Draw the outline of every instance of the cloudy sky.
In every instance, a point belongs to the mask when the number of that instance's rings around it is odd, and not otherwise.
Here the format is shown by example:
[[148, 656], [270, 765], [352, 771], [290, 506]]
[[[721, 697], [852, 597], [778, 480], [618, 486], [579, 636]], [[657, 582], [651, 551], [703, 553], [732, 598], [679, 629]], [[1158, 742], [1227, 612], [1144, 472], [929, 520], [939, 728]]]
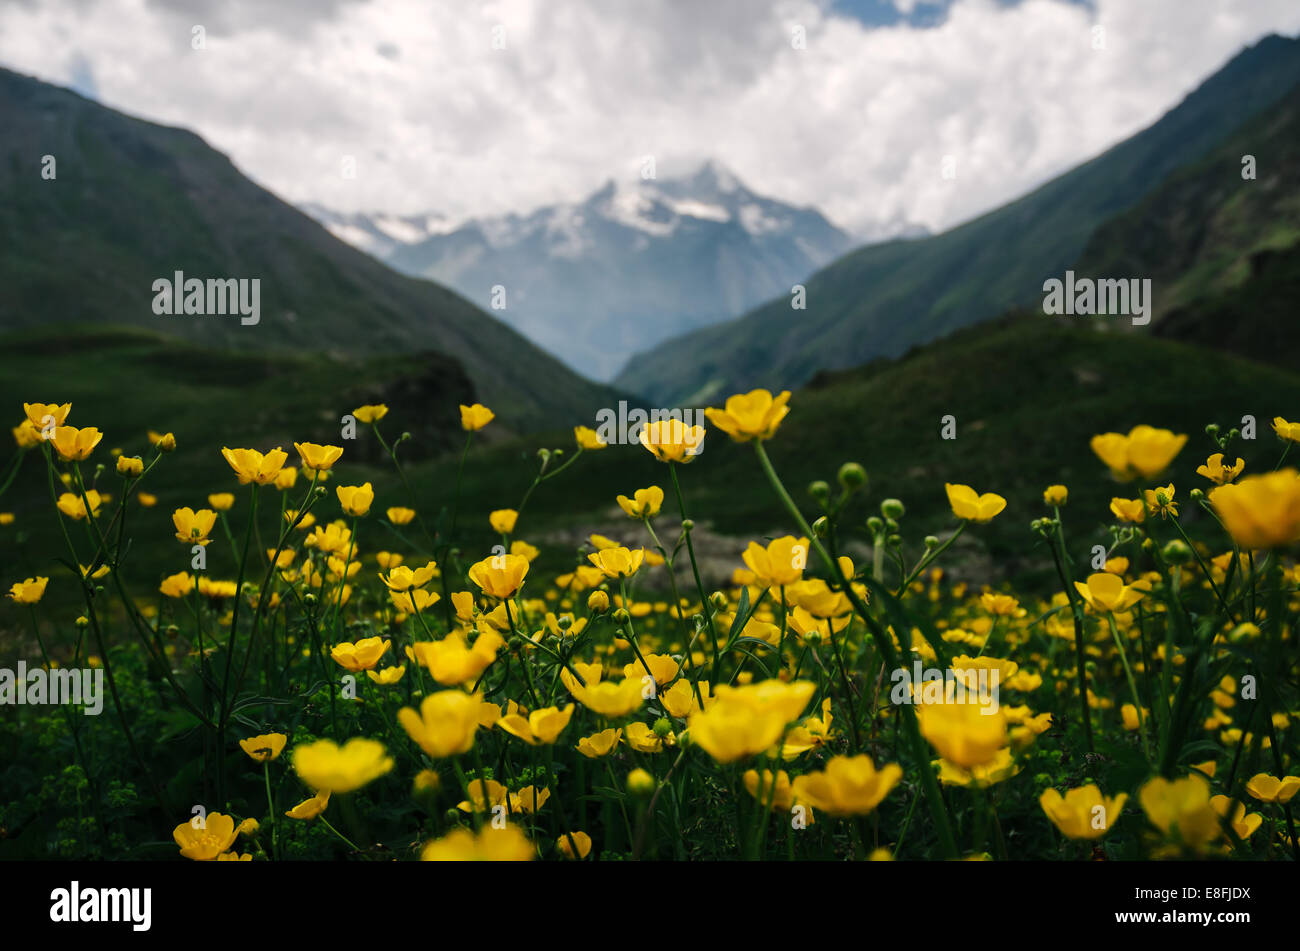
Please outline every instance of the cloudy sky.
[[[838, 223], [868, 235], [914, 222], [938, 231], [1002, 203], [1154, 121], [1236, 52], [1269, 32], [1300, 33], [1300, 3], [1291, 0], [315, 0], [0, 0], [0, 64], [59, 83], [134, 115], [195, 129], [257, 181], [291, 201], [314, 201], [343, 210], [438, 211], [456, 218], [516, 211], [584, 196], [610, 178], [633, 181], [649, 155], [661, 171], [715, 158], [758, 191], [795, 203], [816, 205]], [[955, 164], [955, 179], [942, 176], [945, 155]], [[355, 178], [341, 173], [348, 156], [355, 160]]]

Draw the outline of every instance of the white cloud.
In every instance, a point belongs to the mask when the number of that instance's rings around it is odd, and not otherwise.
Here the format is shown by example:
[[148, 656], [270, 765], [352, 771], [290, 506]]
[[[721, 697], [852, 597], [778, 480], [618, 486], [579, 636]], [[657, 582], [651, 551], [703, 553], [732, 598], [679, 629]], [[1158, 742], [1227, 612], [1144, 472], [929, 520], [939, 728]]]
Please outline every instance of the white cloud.
[[[552, 200], [581, 198], [608, 177], [632, 177], [646, 154], [663, 164], [714, 156], [760, 192], [822, 208], [833, 220], [857, 228], [910, 220], [938, 230], [994, 207], [1147, 125], [1245, 45], [1272, 31], [1300, 32], [1300, 5], [1288, 0], [1097, 0], [1094, 10], [1056, 0], [1027, 0], [1011, 7], [991, 0], [956, 0], [940, 26], [871, 28], [829, 11], [823, 0], [668, 0], [630, 5], [573, 0], [280, 0], [274, 5], [238, 0], [218, 6], [196, 0], [44, 0], [0, 6], [0, 63], [54, 82], [93, 82], [100, 101], [133, 114], [195, 129], [255, 179], [291, 201], [313, 200], [344, 210], [441, 211], [455, 217], [523, 210]], [[207, 49], [191, 49], [192, 26], [205, 26]], [[956, 161], [955, 181], [939, 174], [945, 154]], [[1106, 49], [1093, 50], [1093, 25], [1105, 27]], [[341, 177], [343, 157], [356, 157], [357, 177]], [[793, 27], [806, 30], [806, 50], [792, 48]], [[495, 27], [503, 27], [506, 49], [492, 49]]]

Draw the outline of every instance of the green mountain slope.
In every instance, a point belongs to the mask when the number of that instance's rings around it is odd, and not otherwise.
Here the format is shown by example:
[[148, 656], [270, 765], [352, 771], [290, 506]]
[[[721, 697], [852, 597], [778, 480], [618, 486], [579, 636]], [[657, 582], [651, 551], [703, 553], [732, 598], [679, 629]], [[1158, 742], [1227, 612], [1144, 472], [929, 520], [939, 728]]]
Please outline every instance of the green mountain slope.
[[[6, 446], [0, 453], [0, 473], [8, 473], [13, 447], [8, 430], [23, 418], [23, 402], [72, 402], [71, 425], [99, 427], [105, 437], [81, 471], [90, 480], [98, 463], [107, 467], [97, 482], [99, 490], [116, 495], [122, 490], [110, 450], [152, 458], [147, 431], [174, 432], [178, 446], [142, 484], [158, 500], [156, 508], [133, 512], [131, 520], [139, 526], [132, 560], [136, 578], [152, 587], [152, 572], [184, 567], [185, 553], [168, 532], [172, 510], [181, 506], [202, 507], [210, 492], [237, 492], [241, 510], [247, 498], [221, 454], [222, 447], [284, 448], [297, 466], [294, 440], [343, 445], [351, 484], [392, 471], [377, 466], [384, 454], [362, 425], [357, 441], [340, 441], [340, 417], [363, 403], [386, 402], [403, 411], [391, 438], [408, 429], [413, 436], [400, 449], [403, 459], [429, 458], [464, 444], [457, 405], [473, 397], [474, 387], [457, 361], [438, 353], [355, 357], [224, 350], [139, 331], [72, 325], [0, 336], [0, 414]], [[51, 509], [45, 464], [39, 452], [29, 450], [11, 487], [0, 500], [0, 510], [16, 514], [0, 549], [0, 563], [8, 574], [49, 574], [66, 552]], [[231, 556], [224, 545], [213, 548], [214, 570], [224, 571]], [[237, 513], [232, 527], [243, 526]]]
[[[333, 237], [317, 223], [246, 179], [228, 159], [190, 132], [137, 120], [60, 89], [0, 68], [0, 320], [0, 330], [48, 327], [64, 323], [125, 325], [180, 336], [204, 347], [268, 352], [408, 353], [438, 351], [463, 364], [479, 398], [526, 428], [561, 415], [588, 416], [610, 402], [609, 390], [583, 379], [500, 322], [439, 285], [401, 276]], [[243, 327], [237, 317], [160, 316], [153, 314], [153, 282], [177, 271], [194, 278], [261, 278], [261, 322]], [[54, 180], [42, 178], [43, 155], [56, 160]]]
[[739, 319], [675, 339], [633, 359], [614, 383], [664, 405], [710, 401], [753, 386], [797, 386], [820, 370], [854, 366], [879, 356], [899, 356], [911, 347], [1019, 306], [1041, 302], [1043, 281], [1075, 264], [1097, 226], [1140, 200], [1176, 168], [1194, 162], [1221, 143], [1245, 121], [1277, 104], [1300, 80], [1300, 40], [1272, 36], [1240, 54], [1151, 127], [1017, 201], [939, 236], [868, 247], [839, 260], [807, 281], [807, 310], [792, 310], [788, 298], [777, 299]]
[[[968, 328], [895, 361], [882, 360], [858, 369], [822, 375], [792, 396], [790, 414], [768, 447], [775, 465], [806, 512], [813, 510], [804, 489], [815, 478], [833, 482], [840, 463], [855, 459], [870, 472], [869, 493], [855, 509], [857, 525], [887, 497], [901, 498], [909, 508], [904, 527], [913, 544], [930, 531], [940, 535], [955, 526], [942, 487], [949, 480], [1007, 496], [1008, 509], [992, 523], [973, 531], [1006, 574], [1051, 567], [1046, 551], [1025, 555], [1028, 523], [1044, 513], [1040, 495], [1047, 484], [1064, 483], [1070, 488], [1069, 512], [1076, 547], [1102, 540], [1111, 496], [1133, 497], [1137, 487], [1113, 482], [1088, 446], [1093, 434], [1149, 423], [1189, 434], [1189, 442], [1167, 477], [1177, 485], [1180, 500], [1194, 487], [1209, 487], [1194, 471], [1214, 449], [1202, 429], [1213, 420], [1227, 429], [1250, 413], [1259, 423], [1257, 439], [1235, 445], [1251, 472], [1273, 467], [1281, 451], [1268, 423], [1274, 415], [1300, 414], [1300, 375], [1189, 345], [1145, 336], [1102, 333], [1035, 315], [1019, 315]], [[532, 539], [563, 526], [608, 525], [615, 495], [653, 484], [667, 488], [666, 512], [676, 511], [667, 471], [638, 446], [616, 446], [587, 457], [535, 494], [519, 527], [523, 537]], [[711, 427], [703, 453], [681, 472], [691, 517], [725, 534], [748, 538], [789, 529], [789, 522], [764, 481], [749, 447], [732, 443]], [[486, 530], [488, 510], [518, 504], [539, 445], [568, 446], [567, 436], [557, 433], [552, 440], [530, 438], [470, 454], [462, 519], [485, 551], [493, 541]], [[436, 507], [455, 481], [455, 461], [442, 459], [421, 470], [418, 485], [441, 488], [421, 496], [420, 506]], [[957, 439], [941, 439], [941, 419], [956, 416]], [[628, 520], [622, 537], [643, 541], [635, 525]], [[570, 550], [548, 554], [571, 559]]]
[[[1220, 348], [1286, 367], [1300, 366], [1300, 328], [1294, 319], [1294, 303], [1300, 290], [1300, 89], [1298, 85], [1277, 107], [1250, 122], [1204, 160], [1173, 173], [1163, 185], [1132, 208], [1102, 225], [1093, 236], [1075, 271], [1083, 275], [1099, 276], [1124, 272], [1152, 278], [1155, 304], [1153, 329], [1157, 334]], [[1254, 157], [1256, 178], [1242, 179], [1243, 156]]]

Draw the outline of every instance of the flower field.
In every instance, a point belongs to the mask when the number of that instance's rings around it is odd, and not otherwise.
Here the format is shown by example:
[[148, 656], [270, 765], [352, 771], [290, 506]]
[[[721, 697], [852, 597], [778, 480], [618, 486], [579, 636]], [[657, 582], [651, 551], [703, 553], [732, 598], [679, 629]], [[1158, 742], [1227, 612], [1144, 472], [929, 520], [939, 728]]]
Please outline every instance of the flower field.
[[[163, 514], [151, 489], [177, 446], [171, 433], [101, 433], [91, 407], [24, 403], [14, 458], [0, 474], [0, 552], [18, 528], [58, 538], [62, 551], [46, 576], [0, 576], [7, 594], [0, 654], [0, 842], [44, 858], [226, 861], [555, 860], [1300, 860], [1292, 801], [1300, 789], [1296, 624], [1300, 608], [1300, 473], [1285, 466], [1300, 427], [1278, 416], [1266, 436], [1277, 465], [1252, 472], [1238, 455], [1243, 434], [1211, 425], [1195, 437], [1145, 425], [1092, 438], [1093, 479], [1111, 485], [1109, 512], [1075, 512], [1069, 485], [1046, 485], [1023, 540], [1053, 564], [1053, 584], [980, 586], [953, 579], [948, 563], [960, 538], [1009, 515], [997, 485], [917, 484], [913, 491], [947, 498], [953, 521], [944, 536], [908, 537], [907, 499], [872, 499], [868, 467], [844, 460], [835, 478], [793, 495], [764, 448], [781, 437], [791, 395], [758, 389], [706, 410], [707, 426], [655, 418], [626, 446], [579, 425], [565, 450], [545, 450], [498, 509], [476, 510], [458, 476], [438, 512], [419, 509], [385, 405], [362, 405], [343, 418], [338, 444], [210, 448], [230, 488]], [[710, 479], [708, 439], [741, 442], [752, 455], [751, 480], [786, 512], [784, 530], [738, 545], [731, 583], [711, 590], [702, 577], [683, 485]], [[593, 535], [544, 572], [528, 504], [596, 453], [651, 454], [659, 464], [656, 484], [606, 487], [627, 522], [617, 538]], [[381, 491], [349, 474], [349, 443], [363, 438], [379, 445], [396, 479]], [[4, 494], [20, 477], [49, 490], [44, 512], [4, 513]], [[496, 416], [477, 403], [460, 408], [464, 461]], [[150, 551], [169, 516], [174, 558], [142, 566], [136, 553]], [[1195, 486], [1162, 479], [1176, 458], [1202, 457]], [[473, 523], [499, 539], [489, 550], [462, 551], [463, 526]], [[1074, 541], [1102, 519], [1108, 545]], [[209, 552], [221, 550], [236, 571], [208, 571]], [[845, 514], [866, 497], [870, 517]]]

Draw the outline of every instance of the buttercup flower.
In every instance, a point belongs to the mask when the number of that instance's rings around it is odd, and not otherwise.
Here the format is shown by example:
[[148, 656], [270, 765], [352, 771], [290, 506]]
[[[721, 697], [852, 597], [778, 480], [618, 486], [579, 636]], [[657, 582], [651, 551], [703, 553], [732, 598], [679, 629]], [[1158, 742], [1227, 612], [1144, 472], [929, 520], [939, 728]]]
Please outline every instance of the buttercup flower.
[[343, 510], [347, 515], [358, 517], [364, 516], [368, 513], [374, 498], [374, 493], [372, 484], [368, 481], [360, 486], [336, 486], [336, 493]]
[[1108, 572], [1102, 571], [1090, 575], [1086, 583], [1080, 582], [1073, 583], [1076, 589], [1091, 608], [1102, 614], [1127, 610], [1145, 595], [1146, 591], [1135, 586], [1126, 586], [1120, 576]]
[[87, 502], [90, 507], [90, 514], [93, 518], [98, 516], [101, 505], [105, 498], [98, 491], [91, 489], [86, 489], [84, 499], [80, 494], [62, 493], [56, 503], [57, 507], [64, 515], [75, 520], [80, 520], [87, 517]]
[[1300, 443], [1300, 421], [1296, 422], [1289, 422], [1280, 416], [1274, 418], [1273, 423], [1274, 431], [1280, 440]]
[[783, 390], [775, 399], [767, 389], [757, 389], [745, 394], [733, 395], [726, 400], [724, 409], [707, 408], [704, 413], [711, 423], [737, 441], [765, 440], [771, 438], [789, 411], [788, 403], [791, 393]]
[[380, 579], [390, 591], [403, 592], [413, 588], [423, 587], [433, 578], [438, 566], [433, 562], [428, 562], [423, 568], [413, 569], [400, 563], [392, 568], [387, 576], [381, 574]]
[[1093, 783], [1085, 786], [1069, 789], [1064, 797], [1054, 788], [1045, 789], [1039, 799], [1040, 806], [1049, 819], [1063, 835], [1070, 839], [1087, 840], [1100, 838], [1109, 831], [1120, 814], [1128, 797], [1126, 793], [1121, 793], [1114, 797], [1103, 797], [1098, 787]]
[[475, 403], [471, 406], [459, 405], [462, 428], [468, 432], [475, 432], [481, 430], [495, 418], [495, 414], [491, 410], [479, 403]]
[[1121, 522], [1139, 524], [1144, 521], [1147, 513], [1147, 507], [1144, 501], [1140, 499], [1128, 500], [1115, 497], [1111, 499], [1110, 510]]
[[171, 598], [184, 598], [194, 591], [195, 581], [193, 576], [183, 571], [164, 578], [159, 587], [160, 593]]
[[960, 519], [981, 523], [990, 521], [1006, 507], [1006, 500], [999, 495], [992, 493], [978, 494], [968, 485], [945, 483], [945, 488], [953, 513]]
[[209, 505], [216, 511], [228, 511], [233, 507], [235, 500], [233, 493], [215, 493], [208, 496]]
[[27, 422], [39, 433], [64, 425], [71, 408], [71, 404], [24, 403], [23, 407]]
[[369, 404], [356, 408], [352, 414], [356, 420], [365, 424], [372, 424], [383, 418], [388, 412], [388, 407], [383, 404]]
[[1044, 492], [1043, 496], [1045, 504], [1052, 506], [1062, 506], [1066, 504], [1068, 497], [1068, 490], [1066, 486], [1057, 484], [1049, 486]]
[[616, 746], [622, 735], [622, 730], [610, 728], [580, 739], [575, 748], [583, 755], [588, 758], [598, 758], [609, 754]]
[[144, 467], [143, 460], [137, 456], [127, 456], [123, 455], [118, 457], [116, 464], [116, 471], [121, 475], [131, 478], [137, 478], [143, 473]]
[[439, 641], [416, 642], [410, 650], [415, 660], [429, 670], [430, 674], [438, 683], [451, 686], [477, 681], [480, 676], [496, 658], [497, 652], [505, 643], [503, 638], [494, 631], [488, 630], [479, 634], [471, 647], [467, 645], [463, 636], [457, 631], [453, 631]]
[[44, 595], [49, 579], [48, 577], [28, 578], [22, 582], [15, 582], [8, 593], [9, 598], [20, 604], [37, 604]]
[[87, 459], [97, 444], [101, 441], [103, 435], [96, 427], [77, 428], [59, 425], [54, 431], [53, 444], [60, 457], [69, 461], [78, 461]]
[[327, 808], [331, 794], [330, 790], [322, 789], [314, 796], [305, 800], [286, 812], [285, 815], [290, 818], [306, 821], [312, 820], [322, 814]]
[[223, 448], [221, 453], [237, 476], [240, 484], [265, 484], [276, 482], [287, 459], [287, 453], [278, 447], [265, 454], [251, 449], [237, 449]]
[[568, 834], [561, 834], [556, 841], [557, 847], [566, 858], [575, 859], [573, 848], [575, 844], [578, 850], [577, 859], [585, 859], [591, 851], [592, 845], [591, 837], [586, 833], [579, 830]]
[[381, 743], [371, 739], [353, 738], [341, 747], [329, 740], [320, 740], [305, 746], [297, 746], [293, 753], [293, 766], [300, 778], [309, 786], [318, 790], [328, 790], [335, 793], [347, 793], [359, 788], [390, 771], [394, 764]]
[[793, 783], [793, 791], [796, 799], [832, 816], [864, 815], [872, 812], [902, 777], [902, 768], [897, 764], [888, 764], [878, 771], [869, 756], [862, 754], [854, 757], [836, 756], [831, 758], [822, 772], [812, 772], [796, 778]]
[[1138, 476], [1150, 478], [1166, 469], [1184, 446], [1188, 437], [1184, 435], [1175, 435], [1172, 431], [1144, 425], [1134, 426], [1127, 436], [1113, 432], [1094, 436], [1090, 443], [1092, 450], [1109, 468], [1116, 479], [1126, 481]]
[[1238, 458], [1233, 466], [1224, 465], [1224, 453], [1216, 453], [1208, 457], [1207, 462], [1196, 469], [1197, 473], [1220, 486], [1230, 482], [1244, 470], [1244, 459]]
[[295, 447], [299, 454], [303, 466], [319, 472], [329, 471], [341, 456], [344, 448], [333, 446], [325, 446], [308, 442], [302, 443], [295, 443]]
[[1266, 773], [1258, 773], [1249, 780], [1246, 785], [1247, 792], [1254, 798], [1264, 802], [1285, 804], [1291, 801], [1300, 790], [1300, 777], [1294, 776], [1286, 776], [1280, 779]]
[[182, 542], [206, 546], [210, 541], [210, 535], [216, 522], [216, 513], [208, 509], [201, 509], [196, 512], [187, 506], [176, 510], [173, 514], [173, 522], [176, 530], [175, 537]]
[[631, 518], [638, 519], [654, 517], [659, 513], [664, 499], [664, 491], [655, 485], [647, 488], [635, 490], [632, 499], [624, 495], [618, 495], [616, 501], [624, 512]]
[[574, 711], [574, 705], [570, 703], [561, 709], [554, 706], [532, 711], [526, 718], [516, 712], [509, 713], [501, 718], [497, 723], [500, 728], [532, 745], [550, 745], [555, 743], [559, 735], [569, 723]]
[[1238, 482], [1217, 487], [1209, 493], [1209, 500], [1229, 533], [1242, 549], [1270, 549], [1286, 546], [1300, 539], [1300, 479], [1296, 470], [1288, 469], [1244, 478]]
[[575, 442], [579, 449], [590, 451], [596, 451], [607, 448], [607, 444], [602, 440], [596, 430], [583, 426], [574, 426], [574, 432]]
[[42, 441], [41, 431], [28, 420], [23, 420], [20, 425], [11, 429], [12, 435], [19, 450], [27, 450], [39, 445]]
[[377, 684], [383, 686], [389, 686], [399, 682], [402, 678], [406, 669], [405, 665], [388, 667], [378, 671], [372, 669], [365, 671], [368, 679]]
[[941, 702], [923, 704], [917, 709], [921, 733], [943, 759], [965, 770], [990, 765], [1009, 741], [1004, 712], [1000, 709], [990, 713], [988, 706], [946, 698]]
[[181, 856], [195, 861], [214, 861], [222, 853], [227, 852], [235, 842], [238, 834], [233, 819], [229, 816], [214, 812], [180, 824], [173, 831], [173, 839], [179, 847]]
[[273, 733], [253, 737], [239, 741], [240, 748], [255, 762], [261, 763], [277, 759], [285, 747], [288, 738], [285, 734]]
[[644, 548], [634, 551], [621, 547], [605, 549], [588, 555], [588, 560], [603, 572], [606, 577], [615, 580], [628, 578], [635, 574], [642, 565], [645, 555]]
[[1164, 518], [1171, 516], [1177, 516], [1178, 512], [1177, 506], [1174, 501], [1175, 487], [1171, 484], [1162, 488], [1151, 490], [1145, 490], [1144, 495], [1146, 506], [1149, 514], [1158, 515]]
[[718, 686], [715, 691], [716, 699], [706, 710], [693, 712], [687, 720], [691, 738], [719, 763], [728, 763], [769, 749], [780, 740], [787, 726], [799, 717], [817, 687], [810, 681], [799, 681], [788, 684], [773, 679], [754, 685], [739, 687]]
[[463, 827], [454, 830], [443, 838], [428, 843], [421, 852], [421, 861], [528, 861], [535, 858], [535, 850], [524, 834], [516, 825], [508, 824], [499, 830], [488, 824], [476, 833]]
[[510, 509], [492, 511], [489, 516], [489, 522], [494, 531], [506, 535], [513, 533], [518, 515], [517, 511]]
[[345, 669], [354, 672], [373, 669], [382, 657], [390, 649], [391, 641], [376, 636], [362, 639], [355, 642], [343, 642], [333, 647], [330, 655], [333, 660]]
[[512, 597], [520, 588], [529, 568], [529, 561], [520, 555], [508, 554], [490, 556], [472, 565], [468, 572], [470, 579], [488, 596], [503, 600]]
[[1177, 834], [1183, 844], [1193, 849], [1199, 849], [1218, 838], [1221, 832], [1217, 814], [1210, 801], [1209, 783], [1197, 773], [1186, 777], [1171, 781], [1161, 777], [1152, 778], [1139, 791], [1139, 801], [1150, 822], [1167, 835]]
[[[1263, 817], [1256, 813], [1247, 814], [1245, 804], [1239, 802], [1229, 822], [1239, 839], [1248, 840], [1258, 829], [1263, 821]], [[1211, 797], [1211, 806], [1220, 817], [1227, 818], [1232, 801], [1228, 796], [1220, 794]]]
[[639, 436], [640, 443], [660, 461], [669, 462], [690, 463], [702, 450], [705, 434], [703, 425], [687, 426], [679, 419], [669, 418], [650, 422], [642, 426]]
[[409, 508], [399, 507], [391, 507], [386, 510], [386, 516], [391, 523], [398, 526], [403, 526], [410, 523], [414, 518], [416, 514], [415, 510]]
[[426, 754], [435, 759], [466, 753], [473, 747], [475, 734], [480, 724], [482, 701], [480, 694], [468, 694], [458, 690], [442, 690], [426, 696], [421, 704], [419, 713], [408, 707], [398, 710], [398, 722], [412, 739]]
[[742, 555], [743, 561], [754, 575], [755, 581], [769, 587], [776, 587], [792, 585], [800, 581], [807, 562], [809, 550], [809, 539], [787, 535], [770, 541], [765, 547], [752, 540]]

